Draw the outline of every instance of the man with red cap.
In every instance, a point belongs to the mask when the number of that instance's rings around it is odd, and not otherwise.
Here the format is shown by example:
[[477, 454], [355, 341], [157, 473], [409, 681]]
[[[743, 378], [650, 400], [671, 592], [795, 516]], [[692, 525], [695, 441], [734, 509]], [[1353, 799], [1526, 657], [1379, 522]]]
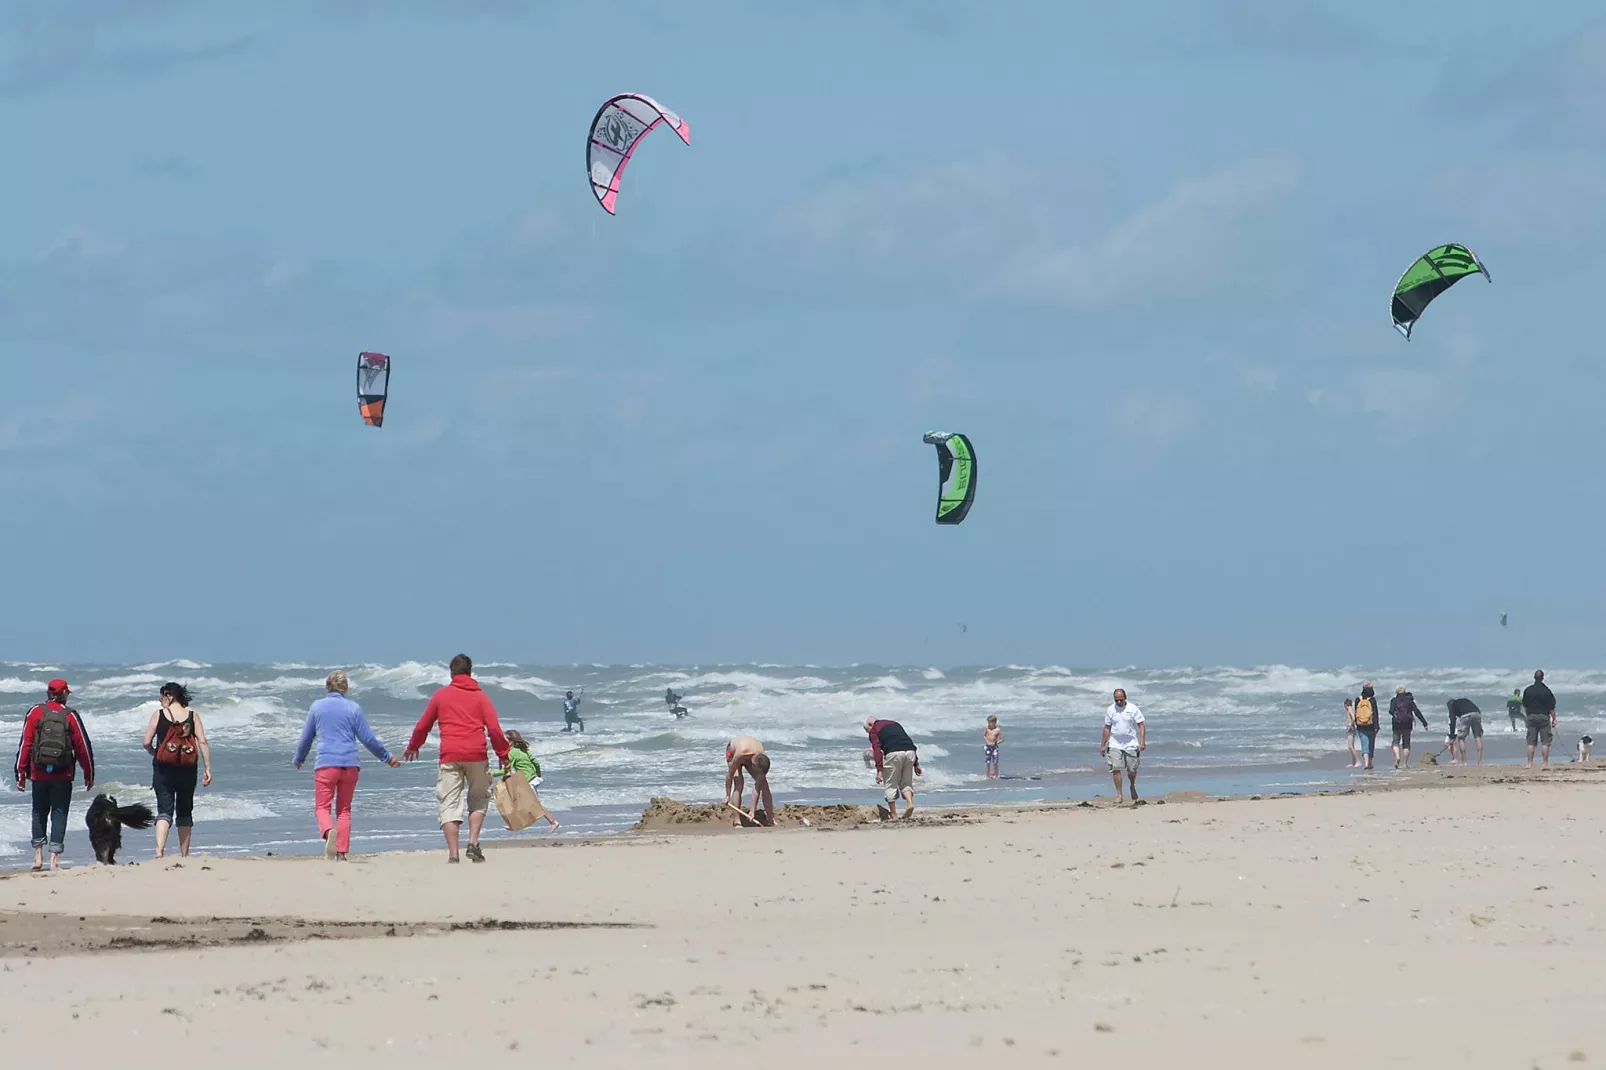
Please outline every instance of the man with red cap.
[[46, 701], [32, 707], [26, 715], [14, 767], [14, 777], [18, 792], [26, 791], [32, 781], [32, 842], [35, 852], [34, 871], [44, 868], [43, 851], [49, 843], [51, 870], [58, 870], [65, 837], [67, 815], [75, 772], [81, 764], [86, 791], [94, 785], [94, 762], [91, 744], [78, 712], [65, 705], [70, 689], [66, 680], [58, 678], [48, 682]]

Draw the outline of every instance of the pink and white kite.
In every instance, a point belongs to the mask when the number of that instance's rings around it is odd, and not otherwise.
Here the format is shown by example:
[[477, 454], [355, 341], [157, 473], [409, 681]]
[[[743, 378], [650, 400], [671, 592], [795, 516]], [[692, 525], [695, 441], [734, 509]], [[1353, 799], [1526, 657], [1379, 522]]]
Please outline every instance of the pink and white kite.
[[685, 121], [645, 95], [628, 93], [614, 96], [604, 103], [595, 116], [588, 135], [587, 154], [588, 171], [594, 194], [603, 208], [613, 215], [623, 172], [641, 139], [661, 123], [666, 123], [689, 146], [689, 128]]

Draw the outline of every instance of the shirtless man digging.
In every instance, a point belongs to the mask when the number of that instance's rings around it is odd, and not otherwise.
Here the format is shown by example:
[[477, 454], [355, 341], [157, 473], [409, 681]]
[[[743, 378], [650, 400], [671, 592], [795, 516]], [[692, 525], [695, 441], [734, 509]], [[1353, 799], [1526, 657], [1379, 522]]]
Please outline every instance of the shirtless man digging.
[[[768, 779], [770, 761], [761, 742], [751, 736], [738, 736], [731, 740], [726, 750], [727, 774], [725, 785], [725, 801], [741, 810], [745, 787], [743, 775], [745, 770], [754, 779], [753, 818], [765, 825], [774, 825], [774, 806]], [[742, 818], [733, 818], [733, 825], [741, 825]], [[761, 801], [764, 818], [758, 818]]]

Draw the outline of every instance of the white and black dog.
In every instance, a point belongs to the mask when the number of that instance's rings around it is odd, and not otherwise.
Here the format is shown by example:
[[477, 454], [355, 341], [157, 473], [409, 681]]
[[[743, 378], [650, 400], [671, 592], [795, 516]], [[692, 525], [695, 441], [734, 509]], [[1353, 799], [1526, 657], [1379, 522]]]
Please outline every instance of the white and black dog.
[[1577, 747], [1577, 756], [1575, 760], [1579, 762], [1586, 762], [1590, 760], [1592, 745], [1592, 737], [1588, 735], [1584, 735], [1578, 740]]

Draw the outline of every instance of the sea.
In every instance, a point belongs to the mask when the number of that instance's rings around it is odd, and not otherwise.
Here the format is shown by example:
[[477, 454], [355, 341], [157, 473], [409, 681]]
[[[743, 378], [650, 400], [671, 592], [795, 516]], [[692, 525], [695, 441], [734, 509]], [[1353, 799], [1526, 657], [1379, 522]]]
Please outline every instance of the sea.
[[[475, 667], [505, 726], [523, 732], [544, 769], [540, 795], [563, 825], [508, 833], [492, 810], [486, 840], [595, 836], [626, 832], [653, 796], [717, 802], [723, 790], [724, 745], [735, 734], [755, 735], [767, 746], [777, 803], [875, 803], [881, 795], [864, 760], [866, 717], [901, 721], [920, 748], [925, 774], [917, 784], [921, 805], [958, 806], [1111, 797], [1111, 779], [1096, 750], [1112, 690], [1123, 687], [1146, 715], [1149, 739], [1138, 784], [1147, 796], [1189, 790], [1221, 795], [1324, 790], [1418, 772], [1394, 773], [1383, 732], [1374, 774], [1348, 769], [1342, 702], [1368, 677], [1386, 701], [1398, 682], [1411, 687], [1432, 728], [1416, 730], [1416, 755], [1443, 747], [1448, 699], [1469, 697], [1484, 710], [1487, 762], [1512, 763], [1523, 759], [1523, 735], [1510, 729], [1504, 700], [1532, 674], [1520, 669], [1258, 668], [1126, 668], [749, 665], [691, 666], [523, 665], [496, 662]], [[321, 853], [313, 809], [313, 761], [297, 771], [290, 764], [309, 704], [323, 694], [327, 672], [343, 667], [378, 736], [399, 756], [432, 691], [449, 682], [445, 665], [411, 662], [342, 667], [301, 663], [215, 664], [183, 659], [136, 665], [0, 663], [0, 732], [17, 739], [24, 715], [53, 676], [68, 678], [100, 767], [97, 788], [124, 803], [154, 803], [150, 761], [140, 742], [163, 682], [187, 684], [212, 746], [214, 781], [196, 796], [194, 850], [212, 856]], [[420, 761], [390, 770], [365, 753], [355, 808], [354, 852], [438, 847], [432, 741]], [[1555, 671], [1547, 675], [1561, 706], [1553, 759], [1567, 761], [1579, 736], [1606, 729], [1606, 671]], [[12, 790], [0, 793], [0, 867], [31, 861], [29, 798]], [[82, 820], [92, 794], [75, 789], [64, 863], [93, 862]], [[984, 776], [981, 735], [988, 715], [996, 715], [1005, 735], [999, 780]], [[569, 689], [581, 695], [585, 732], [563, 732], [562, 698]], [[120, 861], [153, 856], [153, 833], [129, 831]], [[663, 700], [666, 687], [680, 693], [690, 714], [676, 721]]]

